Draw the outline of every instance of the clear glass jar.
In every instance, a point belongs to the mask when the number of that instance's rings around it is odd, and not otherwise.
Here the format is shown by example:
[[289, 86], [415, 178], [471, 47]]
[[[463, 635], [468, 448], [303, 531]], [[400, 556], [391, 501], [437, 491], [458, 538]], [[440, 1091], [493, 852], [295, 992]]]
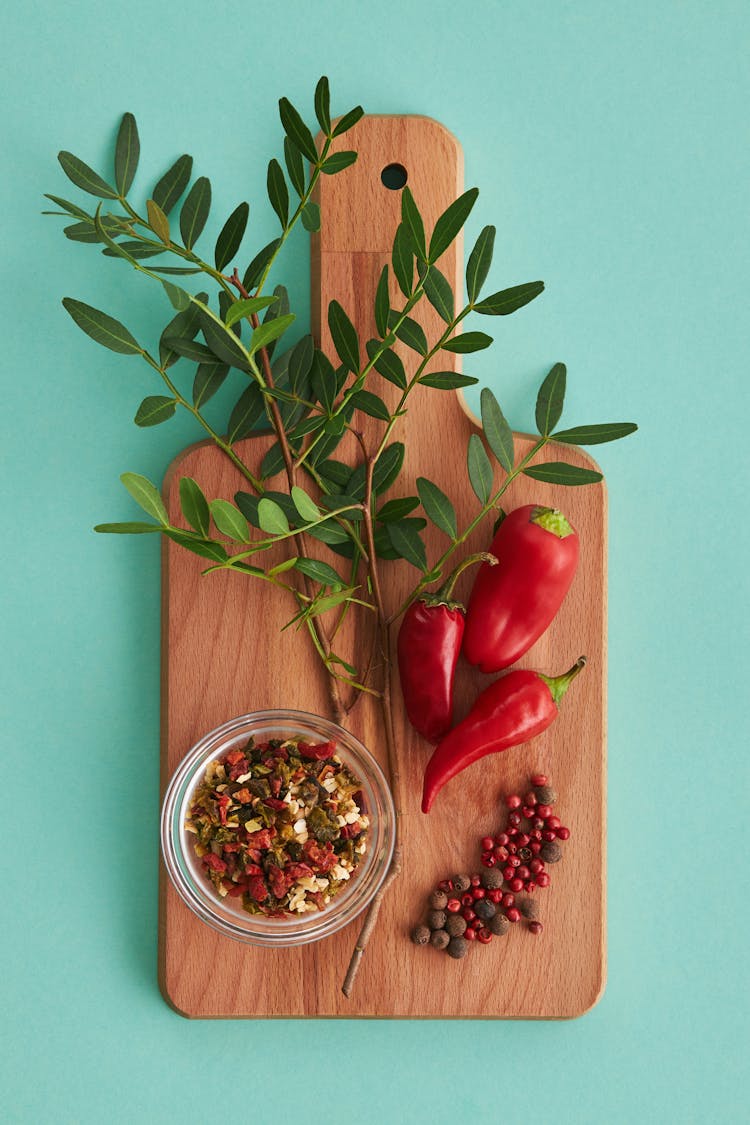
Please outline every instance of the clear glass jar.
[[[207, 734], [190, 750], [175, 771], [167, 789], [161, 815], [161, 847], [166, 869], [179, 895], [198, 918], [226, 936], [245, 943], [274, 947], [295, 946], [319, 940], [341, 930], [368, 906], [388, 872], [395, 843], [395, 811], [388, 783], [377, 761], [354, 735], [323, 717], [292, 710], [267, 710], [236, 717]], [[340, 759], [360, 781], [370, 825], [367, 831], [367, 849], [346, 887], [341, 889], [323, 909], [299, 916], [293, 915], [276, 918], [244, 912], [239, 899], [219, 897], [204, 873], [193, 846], [196, 837], [185, 829], [194, 790], [203, 779], [207, 764], [236, 748], [243, 749], [251, 735], [258, 741], [296, 737], [310, 742], [335, 741]]]

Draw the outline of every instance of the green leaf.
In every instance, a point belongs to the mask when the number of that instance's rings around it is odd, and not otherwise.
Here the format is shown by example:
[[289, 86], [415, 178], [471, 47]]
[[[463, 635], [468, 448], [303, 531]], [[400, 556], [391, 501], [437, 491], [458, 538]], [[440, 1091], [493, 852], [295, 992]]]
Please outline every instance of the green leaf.
[[248, 202], [241, 202], [228, 218], [217, 239], [215, 250], [215, 264], [217, 270], [222, 271], [237, 253], [246, 229], [249, 215], [249, 206]]
[[80, 328], [96, 342], [120, 354], [142, 354], [142, 349], [128, 330], [118, 321], [101, 311], [80, 301], [65, 297], [62, 302], [66, 310]]
[[199, 237], [203, 230], [209, 214], [211, 203], [211, 186], [208, 177], [198, 177], [187, 196], [181, 209], [179, 221], [181, 235], [186, 248], [191, 249]]
[[451, 501], [439, 487], [425, 477], [419, 477], [416, 482], [420, 500], [425, 511], [430, 520], [452, 540], [457, 538], [457, 524], [455, 510]]
[[551, 369], [540, 386], [536, 401], [535, 418], [538, 431], [542, 436], [549, 436], [562, 415], [566, 385], [566, 365], [557, 362]]
[[424, 283], [425, 294], [432, 305], [444, 321], [449, 324], [453, 321], [455, 313], [454, 296], [451, 285], [439, 269], [433, 265], [425, 276]]
[[152, 192], [152, 198], [165, 214], [168, 215], [187, 187], [192, 173], [193, 159], [189, 154], [183, 154], [157, 183]]
[[568, 444], [575, 444], [584, 446], [604, 443], [620, 439], [636, 431], [638, 427], [635, 423], [625, 422], [623, 423], [610, 423], [579, 426], [552, 434], [554, 440]]
[[140, 154], [140, 144], [136, 122], [132, 113], [125, 113], [121, 121], [116, 142], [115, 155], [115, 182], [120, 196], [126, 196], [132, 184], [137, 167]]
[[262, 479], [266, 479], [275, 476], [283, 470], [285, 466], [283, 454], [279, 443], [275, 442], [268, 450], [262, 460], [260, 468], [260, 474]]
[[[153, 245], [142, 240], [122, 240], [117, 244], [117, 249], [108, 244], [102, 252], [105, 256], [120, 257], [127, 256], [128, 260], [140, 260], [152, 258], [164, 254], [166, 247]], [[122, 231], [104, 226], [105, 232], [115, 239]]]
[[332, 136], [336, 137], [350, 130], [361, 118], [365, 114], [361, 106], [357, 106], [341, 117], [333, 130]]
[[261, 323], [253, 332], [247, 349], [253, 354], [261, 348], [266, 347], [272, 342], [278, 339], [290, 326], [296, 318], [295, 314], [290, 313]]
[[252, 381], [244, 390], [237, 401], [230, 415], [228, 426], [228, 440], [231, 444], [249, 435], [264, 412], [264, 404], [262, 392], [258, 384]]
[[426, 260], [426, 246], [424, 224], [420, 213], [409, 187], [405, 185], [401, 194], [401, 214], [402, 224], [408, 229], [415, 252], [422, 260]]
[[203, 271], [199, 268], [172, 267], [156, 265], [152, 265], [150, 269], [152, 273], [162, 274], [166, 275], [185, 276], [198, 274]]
[[169, 221], [165, 213], [153, 199], [148, 199], [146, 204], [148, 220], [150, 227], [165, 244], [169, 244], [170, 240], [170, 228]]
[[406, 516], [418, 506], [420, 502], [418, 497], [405, 497], [403, 498], [397, 498], [386, 502], [377, 512], [376, 519], [382, 522], [397, 521]]
[[293, 486], [291, 490], [291, 496], [296, 509], [302, 519], [306, 523], [312, 522], [320, 518], [320, 511], [316, 504], [304, 490], [298, 486]]
[[467, 458], [468, 473], [471, 485], [477, 497], [482, 505], [486, 504], [491, 494], [494, 476], [490, 462], [480, 437], [476, 434], [472, 434], [469, 439]]
[[93, 530], [98, 533], [115, 534], [143, 534], [163, 531], [161, 525], [155, 524], [150, 524], [134, 521], [124, 522], [108, 523], [96, 525]]
[[598, 482], [602, 480], [602, 474], [593, 470], [577, 467], [564, 462], [550, 462], [532, 466], [524, 470], [524, 475], [536, 480], [566, 486], [579, 486]]
[[[374, 538], [377, 557], [393, 561], [398, 559], [402, 556], [394, 548], [389, 537], [387, 524], [379, 524], [375, 530]], [[408, 535], [412, 535], [424, 529], [427, 525], [427, 521], [420, 518], [407, 518], [400, 521], [402, 530]]]
[[358, 374], [360, 362], [359, 344], [356, 330], [345, 311], [338, 301], [332, 300], [328, 307], [328, 323], [335, 348], [342, 362], [351, 373]]
[[230, 305], [224, 320], [227, 327], [231, 327], [239, 321], [276, 303], [278, 299], [274, 296], [265, 296], [263, 297], [254, 297], [235, 301]]
[[[87, 212], [77, 205], [55, 195], [45, 193], [44, 197], [50, 200], [69, 214], [74, 217], [91, 223], [91, 217]], [[43, 212], [43, 214], [55, 214], [55, 212]]]
[[375, 318], [377, 330], [381, 338], [386, 336], [388, 332], [388, 320], [390, 312], [389, 285], [389, 273], [388, 266], [385, 265], [381, 273], [376, 290], [375, 303]]
[[70, 152], [62, 151], [58, 153], [58, 160], [67, 177], [78, 187], [88, 193], [102, 198], [117, 199], [119, 194], [84, 162]]
[[514, 462], [514, 444], [512, 431], [492, 391], [488, 388], [483, 388], [480, 398], [482, 424], [486, 440], [491, 450], [503, 468], [508, 472], [512, 470]]
[[447, 208], [437, 221], [429, 244], [429, 262], [436, 262], [452, 243], [465, 223], [473, 207], [478, 195], [478, 189], [472, 188], [464, 193]]
[[347, 490], [347, 486], [352, 475], [352, 469], [343, 463], [332, 459], [328, 459], [319, 463], [317, 467], [319, 475], [323, 478], [327, 485], [335, 489]]
[[358, 154], [354, 151], [342, 151], [330, 154], [321, 167], [321, 171], [327, 175], [332, 175], [337, 174], [356, 162]]
[[393, 548], [399, 557], [404, 559], [423, 572], [427, 569], [427, 562], [424, 544], [418, 532], [412, 526], [403, 522], [389, 522], [385, 524], [388, 537]]
[[222, 544], [212, 540], [195, 537], [189, 533], [170, 528], [165, 528], [163, 533], [180, 546], [199, 556], [210, 560], [216, 563], [222, 563], [227, 561], [228, 557], [226, 550]]
[[296, 559], [297, 558], [294, 557], [288, 558], [272, 567], [267, 572], [269, 576], [274, 576], [285, 573], [287, 571], [295, 567]]
[[311, 370], [311, 380], [313, 393], [316, 399], [327, 413], [330, 414], [335, 401], [337, 390], [334, 370], [330, 362], [323, 352], [316, 348]]
[[192, 528], [205, 538], [210, 538], [210, 515], [208, 502], [201, 488], [193, 478], [183, 476], [179, 483], [179, 490], [182, 513]]
[[245, 544], [250, 541], [248, 522], [235, 506], [225, 499], [214, 499], [209, 504], [210, 512], [215, 525], [220, 533]]
[[296, 109], [287, 98], [283, 97], [279, 101], [279, 112], [283, 128], [290, 140], [302, 154], [313, 163], [317, 163], [318, 155], [313, 136]]
[[286, 230], [288, 220], [289, 198], [285, 177], [278, 161], [274, 158], [269, 162], [267, 176], [267, 193], [272, 206], [280, 221], [282, 228]]
[[[406, 389], [408, 381], [405, 370], [401, 360], [392, 349], [385, 349], [374, 362], [374, 368], [381, 376], [401, 389]], [[380, 341], [372, 339], [367, 342], [366, 349], [371, 360], [378, 350], [382, 346]]]
[[450, 352], [463, 354], [470, 353], [487, 348], [493, 343], [493, 338], [483, 332], [473, 331], [459, 334], [451, 338], [442, 345], [442, 349]]
[[309, 233], [315, 233], [319, 231], [321, 227], [321, 214], [319, 205], [310, 199], [305, 205], [301, 212], [301, 220], [304, 227]]
[[289, 385], [294, 393], [299, 394], [306, 388], [307, 381], [311, 370], [315, 352], [314, 342], [311, 334], [306, 334], [297, 343], [292, 350], [289, 359]]
[[251, 525], [258, 528], [260, 527], [258, 512], [259, 498], [252, 494], [242, 491], [238, 491], [234, 496], [235, 503]]
[[247, 354], [242, 345], [233, 332], [203, 302], [195, 301], [199, 309], [199, 313], [201, 328], [209, 348], [216, 357], [223, 362], [247, 372], [251, 370]]
[[257, 286], [268, 264], [271, 260], [279, 247], [281, 240], [277, 238], [273, 240], [259, 251], [257, 255], [253, 258], [248, 267], [243, 278], [243, 286], [248, 292]]
[[180, 311], [186, 310], [190, 305], [192, 299], [190, 295], [180, 287], [173, 284], [162, 277], [161, 283], [170, 302], [175, 310]]
[[164, 526], [169, 526], [169, 517], [158, 490], [148, 479], [136, 473], [126, 472], [121, 475], [120, 479], [127, 490], [133, 498], [146, 513], [156, 519]]
[[507, 315], [529, 303], [544, 291], [544, 284], [541, 280], [505, 289], [488, 297], [474, 306], [474, 312], [486, 315]]
[[198, 363], [215, 364], [216, 358], [210, 349], [194, 339], [169, 336], [164, 339], [165, 346], [171, 351], [182, 357]]
[[[192, 301], [186, 310], [178, 313], [167, 325], [161, 335], [159, 346], [160, 360], [163, 366], [170, 367], [178, 358], [177, 353], [167, 346], [165, 342], [168, 337], [174, 337], [180, 339], [193, 339], [197, 333], [200, 327], [199, 309]], [[197, 295], [197, 299], [203, 302], [208, 300], [207, 294], [201, 293]]]
[[396, 330], [396, 334], [399, 339], [410, 348], [416, 351], [423, 356], [426, 355], [429, 349], [424, 331], [420, 325], [414, 320], [407, 316]]
[[265, 497], [258, 502], [258, 518], [261, 530], [271, 535], [285, 534], [290, 530], [287, 518], [280, 506], [272, 500]]
[[371, 417], [384, 421], [389, 421], [391, 416], [389, 409], [379, 396], [365, 389], [355, 393], [352, 399], [356, 408]]
[[361, 509], [354, 507], [348, 510], [347, 505], [352, 503], [351, 498], [344, 494], [339, 494], [333, 493], [322, 497], [322, 502], [327, 510], [332, 511], [343, 509], [347, 510], [340, 512], [341, 518], [351, 521], [357, 522], [363, 519], [363, 513]]
[[385, 493], [397, 479], [403, 465], [405, 450], [403, 443], [399, 442], [394, 442], [386, 448], [376, 464], [373, 475], [373, 489], [376, 494]]
[[148, 396], [140, 404], [134, 418], [135, 424], [141, 427], [148, 427], [160, 424], [173, 416], [176, 408], [176, 399], [163, 396]]
[[333, 549], [347, 545], [351, 546], [351, 540], [347, 531], [343, 528], [332, 518], [307, 530], [306, 534], [320, 541], [325, 543]]
[[330, 105], [330, 97], [329, 82], [327, 76], [322, 76], [319, 80], [316, 86], [314, 98], [315, 111], [317, 119], [323, 132], [329, 137], [331, 130]]
[[406, 225], [402, 222], [397, 228], [393, 243], [392, 256], [393, 271], [402, 293], [407, 297], [411, 296], [413, 288], [414, 256], [412, 245], [412, 238]]
[[305, 192], [305, 177], [304, 166], [302, 156], [297, 147], [291, 143], [288, 137], [284, 138], [284, 152], [285, 162], [290, 181], [295, 190], [301, 198]]
[[223, 384], [229, 371], [229, 365], [218, 363], [199, 365], [194, 378], [192, 393], [194, 406], [199, 409], [206, 402], [218, 391]]
[[466, 277], [467, 295], [469, 303], [473, 303], [477, 298], [486, 280], [492, 261], [496, 230], [494, 226], [488, 225], [483, 228], [469, 257], [466, 268]]
[[477, 378], [450, 371], [444, 372], [431, 372], [420, 377], [419, 382], [424, 385], [430, 387], [443, 390], [449, 390], [474, 385], [478, 383]]

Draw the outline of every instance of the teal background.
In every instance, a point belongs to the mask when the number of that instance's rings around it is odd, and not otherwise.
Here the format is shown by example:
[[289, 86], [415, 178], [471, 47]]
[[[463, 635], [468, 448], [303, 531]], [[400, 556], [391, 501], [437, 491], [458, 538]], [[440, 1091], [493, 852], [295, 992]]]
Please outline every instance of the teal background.
[[[750, 10], [742, 0], [496, 3], [392, 2], [369, 5], [291, 0], [277, 7], [184, 1], [173, 10], [134, 0], [126, 7], [25, 1], [4, 14], [2, 219], [4, 470], [4, 898], [0, 1064], [0, 1117], [7, 1122], [173, 1122], [200, 1119], [455, 1122], [476, 1116], [580, 1122], [733, 1122], [746, 1118], [747, 985], [746, 718], [748, 547], [745, 503], [749, 268], [747, 216]], [[151, 341], [169, 312], [134, 274], [61, 236], [60, 220], [40, 217], [44, 190], [75, 198], [54, 158], [65, 147], [107, 172], [120, 114], [135, 112], [144, 149], [137, 187], [142, 193], [186, 149], [214, 182], [215, 217], [204, 242], [241, 198], [252, 200], [252, 244], [272, 238], [275, 221], [264, 199], [265, 164], [279, 149], [278, 96], [310, 109], [313, 84], [323, 71], [331, 78], [335, 109], [432, 114], [461, 138], [468, 183], [482, 187], [468, 235], [496, 222], [495, 288], [543, 276], [547, 293], [529, 309], [491, 326], [499, 343], [470, 367], [494, 388], [515, 427], [530, 427], [535, 386], [553, 361], [564, 359], [570, 368], [566, 424], [633, 418], [642, 427], [634, 438], [596, 451], [608, 478], [610, 503], [609, 982], [601, 1004], [580, 1020], [562, 1023], [187, 1023], [165, 1007], [155, 981], [158, 782], [159, 559], [155, 541], [95, 538], [93, 523], [135, 516], [117, 475], [128, 468], [157, 479], [194, 432], [184, 419], [144, 432], [129, 423], [141, 397], [155, 390], [144, 365], [99, 349], [74, 327], [59, 304], [66, 293], [106, 309]], [[306, 240], [298, 237], [281, 267], [304, 322], [309, 294]]]

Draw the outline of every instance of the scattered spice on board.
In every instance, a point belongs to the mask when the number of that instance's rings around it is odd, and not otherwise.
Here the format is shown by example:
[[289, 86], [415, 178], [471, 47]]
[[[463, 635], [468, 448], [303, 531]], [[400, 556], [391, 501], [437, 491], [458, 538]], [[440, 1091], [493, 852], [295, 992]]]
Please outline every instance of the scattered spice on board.
[[272, 740], [256, 744], [252, 737], [244, 749], [235, 749], [207, 765], [204, 779], [196, 789], [185, 829], [196, 836], [194, 850], [219, 896], [241, 898], [243, 908], [252, 914], [276, 916], [322, 910], [347, 883], [366, 851], [369, 822], [359, 781], [337, 756], [335, 742], [307, 743], [303, 739]]
[[410, 936], [415, 945], [430, 944], [457, 959], [463, 958], [472, 944], [488, 944], [496, 937], [504, 936], [514, 923], [525, 921], [525, 928], [531, 935], [538, 936], [543, 930], [538, 902], [532, 895], [537, 888], [547, 888], [552, 881], [545, 865], [561, 861], [563, 850], [558, 841], [568, 841], [570, 832], [553, 813], [551, 806], [558, 797], [545, 775], [536, 774], [531, 777], [529, 790], [525, 795], [511, 794], [502, 799], [507, 812], [507, 826], [493, 837], [486, 836], [481, 839], [482, 874], [459, 874], [441, 881], [428, 895], [426, 922], [415, 927]]

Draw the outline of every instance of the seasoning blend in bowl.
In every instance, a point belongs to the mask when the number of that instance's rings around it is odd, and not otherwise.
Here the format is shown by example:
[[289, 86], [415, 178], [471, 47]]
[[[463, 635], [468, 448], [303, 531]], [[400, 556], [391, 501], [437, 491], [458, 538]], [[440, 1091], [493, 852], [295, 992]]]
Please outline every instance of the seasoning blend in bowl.
[[169, 784], [162, 811], [162, 850], [168, 873], [181, 897], [194, 913], [213, 928], [240, 941], [269, 946], [290, 946], [318, 940], [344, 927], [368, 905], [387, 873], [394, 847], [395, 813], [388, 785], [375, 759], [353, 735], [324, 718], [296, 711], [267, 711], [241, 716], [210, 732], [186, 755]]

